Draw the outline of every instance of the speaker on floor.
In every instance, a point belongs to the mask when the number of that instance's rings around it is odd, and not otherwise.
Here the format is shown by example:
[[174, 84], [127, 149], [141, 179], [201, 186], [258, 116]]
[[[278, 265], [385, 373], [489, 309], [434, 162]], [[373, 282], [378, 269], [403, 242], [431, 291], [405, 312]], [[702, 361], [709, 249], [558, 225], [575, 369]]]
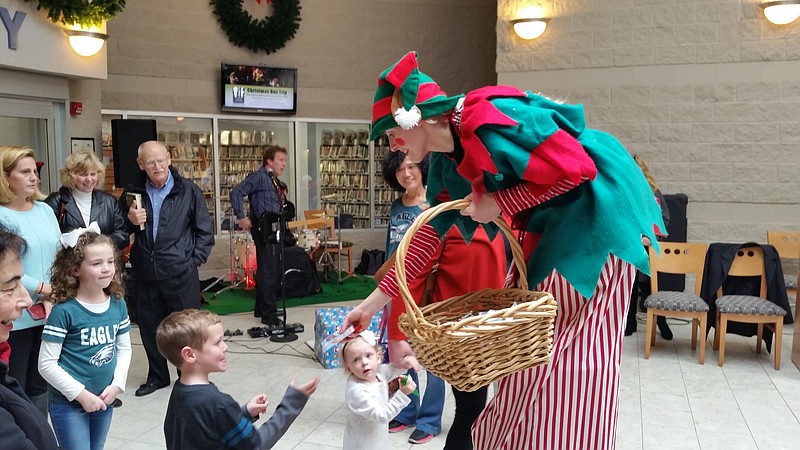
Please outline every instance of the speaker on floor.
[[157, 139], [157, 126], [155, 120], [145, 119], [113, 119], [111, 122], [114, 177], [115, 187], [125, 188], [129, 184], [135, 182], [139, 176], [140, 170], [136, 161], [138, 148], [144, 142]]

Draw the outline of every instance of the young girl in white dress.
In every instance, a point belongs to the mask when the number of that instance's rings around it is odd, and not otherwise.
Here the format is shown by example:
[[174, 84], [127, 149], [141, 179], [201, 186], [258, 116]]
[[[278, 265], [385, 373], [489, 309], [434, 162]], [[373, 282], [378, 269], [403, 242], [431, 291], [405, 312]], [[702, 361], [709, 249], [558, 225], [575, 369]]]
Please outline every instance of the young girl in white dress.
[[346, 342], [341, 349], [341, 356], [345, 370], [348, 375], [346, 390], [347, 419], [343, 440], [343, 450], [372, 450], [389, 448], [389, 439], [388, 424], [410, 401], [409, 396], [416, 390], [416, 385], [410, 377], [404, 377], [402, 382], [397, 382], [399, 390], [391, 392], [389, 384], [408, 370], [393, 364], [382, 364], [382, 349], [377, 344], [376, 337], [372, 331], [367, 330], [360, 333], [356, 338]]

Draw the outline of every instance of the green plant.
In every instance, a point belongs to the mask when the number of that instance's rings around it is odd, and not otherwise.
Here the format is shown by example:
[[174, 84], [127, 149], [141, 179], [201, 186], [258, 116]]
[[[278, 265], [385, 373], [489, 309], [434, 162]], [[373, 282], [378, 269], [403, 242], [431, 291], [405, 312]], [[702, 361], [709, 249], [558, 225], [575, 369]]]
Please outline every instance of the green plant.
[[126, 0], [24, 0], [27, 2], [38, 2], [37, 10], [47, 9], [47, 17], [54, 22], [60, 22], [66, 25], [78, 24], [85, 26], [101, 26], [103, 22], [107, 21], [123, 10], [126, 4]]

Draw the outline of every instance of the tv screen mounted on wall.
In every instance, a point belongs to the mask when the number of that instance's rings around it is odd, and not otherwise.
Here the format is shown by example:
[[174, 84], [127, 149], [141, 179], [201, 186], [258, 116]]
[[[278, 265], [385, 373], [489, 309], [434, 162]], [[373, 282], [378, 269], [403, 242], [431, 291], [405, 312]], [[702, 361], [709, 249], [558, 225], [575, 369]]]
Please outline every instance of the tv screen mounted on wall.
[[259, 113], [270, 114], [296, 114], [297, 108], [297, 91], [296, 87], [297, 69], [247, 65], [221, 64], [222, 111]]

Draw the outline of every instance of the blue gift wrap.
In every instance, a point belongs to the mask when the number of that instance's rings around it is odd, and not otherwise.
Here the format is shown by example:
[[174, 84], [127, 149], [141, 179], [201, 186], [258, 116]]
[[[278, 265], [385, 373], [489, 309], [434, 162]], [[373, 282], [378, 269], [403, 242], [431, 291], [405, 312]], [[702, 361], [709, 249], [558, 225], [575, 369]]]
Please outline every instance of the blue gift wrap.
[[[320, 363], [327, 369], [332, 369], [342, 367], [339, 351], [341, 344], [335, 346], [327, 351], [323, 351], [322, 343], [325, 338], [337, 332], [341, 326], [345, 317], [355, 307], [328, 307], [330, 308], [316, 308], [314, 329], [315, 335], [315, 343], [314, 348], [316, 356]], [[383, 310], [379, 310], [372, 320], [369, 329], [376, 333], [377, 337], [381, 319], [383, 314]]]

